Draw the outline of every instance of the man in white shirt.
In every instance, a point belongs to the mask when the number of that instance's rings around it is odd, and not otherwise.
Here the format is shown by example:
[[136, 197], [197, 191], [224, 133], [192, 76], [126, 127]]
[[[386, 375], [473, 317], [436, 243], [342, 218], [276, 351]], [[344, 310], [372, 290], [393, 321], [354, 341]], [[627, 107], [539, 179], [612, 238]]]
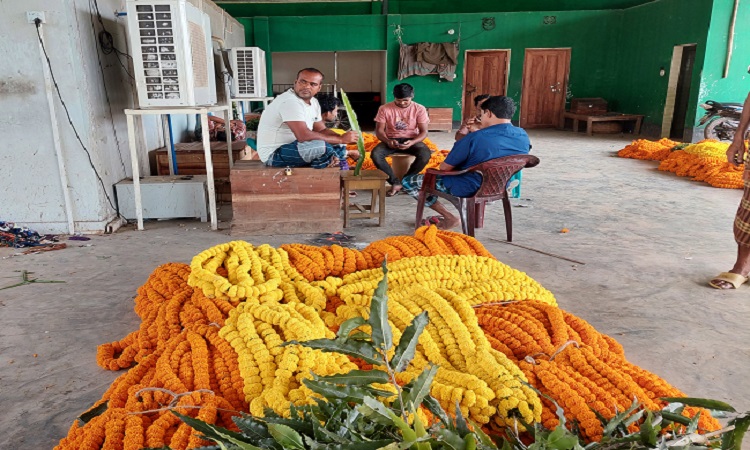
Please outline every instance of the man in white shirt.
[[266, 165], [276, 167], [303, 167], [324, 168], [337, 165], [339, 160], [346, 157], [346, 144], [356, 143], [359, 134], [350, 130], [341, 136], [326, 128], [321, 116], [320, 106], [315, 96], [320, 90], [324, 74], [313, 68], [299, 70], [293, 88], [275, 98], [262, 113], [258, 127], [258, 153], [260, 158]]

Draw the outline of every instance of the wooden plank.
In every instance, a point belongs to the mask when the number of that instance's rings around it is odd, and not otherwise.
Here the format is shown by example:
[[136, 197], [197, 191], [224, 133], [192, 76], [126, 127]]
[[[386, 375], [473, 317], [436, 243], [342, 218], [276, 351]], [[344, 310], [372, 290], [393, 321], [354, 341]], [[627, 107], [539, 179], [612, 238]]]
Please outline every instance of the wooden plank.
[[323, 220], [313, 222], [305, 220], [272, 223], [264, 221], [247, 222], [237, 223], [233, 221], [230, 230], [230, 235], [235, 236], [245, 234], [284, 234], [331, 233], [341, 231], [342, 227], [342, 222], [340, 218]]

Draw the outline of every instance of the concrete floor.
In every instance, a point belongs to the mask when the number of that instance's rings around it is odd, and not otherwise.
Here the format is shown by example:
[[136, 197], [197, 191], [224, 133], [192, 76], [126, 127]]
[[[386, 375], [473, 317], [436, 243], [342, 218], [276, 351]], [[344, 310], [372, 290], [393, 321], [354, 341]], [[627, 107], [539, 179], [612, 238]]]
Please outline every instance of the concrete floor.
[[[720, 399], [742, 410], [750, 410], [750, 326], [750, 301], [746, 285], [734, 292], [721, 292], [706, 287], [708, 278], [731, 267], [736, 249], [732, 234], [732, 219], [742, 192], [738, 190], [722, 190], [656, 170], [656, 163], [617, 158], [612, 155], [634, 138], [630, 135], [596, 136], [544, 130], [530, 132], [540, 165], [523, 173], [522, 198], [513, 209], [515, 243], [583, 262], [578, 264], [499, 242], [505, 238], [501, 205], [490, 206], [485, 228], [476, 235], [498, 259], [530, 275], [555, 294], [561, 307], [591, 322], [598, 331], [611, 335], [624, 346], [628, 360], [658, 374], [689, 395]], [[0, 250], [0, 288], [17, 282], [23, 269], [44, 280], [62, 280], [65, 284], [33, 284], [0, 291], [0, 403], [5, 411], [0, 418], [0, 448], [51, 448], [64, 436], [73, 420], [96, 401], [119, 373], [100, 370], [95, 362], [96, 345], [124, 337], [140, 325], [131, 302], [138, 288], [157, 265], [171, 261], [187, 262], [199, 251], [230, 239], [226, 231], [211, 232], [206, 224], [195, 221], [147, 222], [145, 232], [134, 232], [131, 225], [109, 236], [92, 236], [89, 242], [68, 241], [68, 249], [41, 254], [9, 257], [15, 250]], [[386, 227], [363, 221], [345, 231], [364, 242], [413, 232], [415, 201], [403, 195], [388, 199]], [[310, 235], [245, 237], [252, 244], [306, 242]], [[452, 134], [435, 132], [429, 137], [443, 149], [452, 146]]]

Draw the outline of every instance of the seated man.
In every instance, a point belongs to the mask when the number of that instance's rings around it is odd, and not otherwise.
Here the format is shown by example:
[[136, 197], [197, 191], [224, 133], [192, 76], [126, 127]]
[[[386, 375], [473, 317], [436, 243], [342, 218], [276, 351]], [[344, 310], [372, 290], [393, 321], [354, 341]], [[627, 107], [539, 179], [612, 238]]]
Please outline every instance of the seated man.
[[386, 161], [386, 157], [396, 154], [407, 154], [415, 156], [415, 160], [411, 165], [406, 175], [417, 174], [426, 166], [430, 159], [431, 151], [423, 142], [427, 135], [427, 127], [429, 120], [425, 106], [413, 102], [414, 91], [411, 85], [403, 83], [395, 86], [393, 90], [394, 101], [381, 106], [375, 118], [376, 126], [375, 134], [381, 142], [372, 150], [371, 157], [375, 167], [388, 174], [388, 181], [392, 188], [386, 194], [391, 197], [396, 194], [402, 189], [401, 181], [397, 179], [391, 167]]
[[[513, 126], [510, 122], [515, 110], [514, 102], [510, 98], [503, 96], [492, 96], [481, 104], [480, 129], [457, 141], [439, 169], [445, 171], [462, 170], [499, 157], [529, 153], [530, 147], [528, 135], [523, 129]], [[436, 188], [442, 192], [461, 197], [469, 197], [477, 192], [482, 182], [482, 176], [476, 172], [452, 176], [438, 176], [436, 180]], [[453, 214], [433, 195], [426, 198], [424, 204], [440, 214], [424, 220], [426, 224], [433, 223], [443, 229], [451, 229], [460, 224], [459, 218]], [[425, 176], [418, 174], [413, 174], [402, 179], [403, 189], [412, 197], [417, 198]]]
[[260, 158], [266, 165], [276, 167], [303, 167], [324, 168], [338, 165], [339, 159], [345, 157], [346, 144], [357, 142], [358, 134], [352, 130], [340, 135], [326, 128], [321, 116], [320, 107], [315, 95], [320, 91], [323, 75], [318, 69], [307, 68], [299, 71], [293, 88], [275, 98], [262, 113], [258, 127], [258, 153]]
[[479, 130], [479, 124], [481, 112], [481, 104], [491, 95], [487, 94], [481, 94], [474, 97], [473, 101], [475, 109], [475, 115], [471, 116], [464, 120], [455, 135], [455, 140], [458, 141], [470, 133]]

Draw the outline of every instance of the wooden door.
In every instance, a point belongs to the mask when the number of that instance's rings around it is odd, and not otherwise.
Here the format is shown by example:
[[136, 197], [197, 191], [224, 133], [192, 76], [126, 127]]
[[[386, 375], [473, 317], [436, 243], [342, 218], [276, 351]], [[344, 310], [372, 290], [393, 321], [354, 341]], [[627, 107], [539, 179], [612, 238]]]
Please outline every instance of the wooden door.
[[520, 115], [520, 127], [527, 128], [558, 127], [562, 125], [569, 70], [570, 56], [570, 49], [526, 49], [523, 74], [521, 106]]
[[670, 138], [682, 141], [684, 138], [685, 124], [689, 102], [691, 82], [696, 53], [696, 45], [690, 45], [682, 47], [682, 55], [675, 95], [674, 106], [674, 110], [670, 132]]
[[475, 110], [473, 101], [474, 97], [481, 94], [498, 95], [505, 95], [507, 89], [508, 57], [509, 50], [493, 50], [491, 51], [468, 51], [466, 55], [462, 115], [463, 120], [475, 114]]

